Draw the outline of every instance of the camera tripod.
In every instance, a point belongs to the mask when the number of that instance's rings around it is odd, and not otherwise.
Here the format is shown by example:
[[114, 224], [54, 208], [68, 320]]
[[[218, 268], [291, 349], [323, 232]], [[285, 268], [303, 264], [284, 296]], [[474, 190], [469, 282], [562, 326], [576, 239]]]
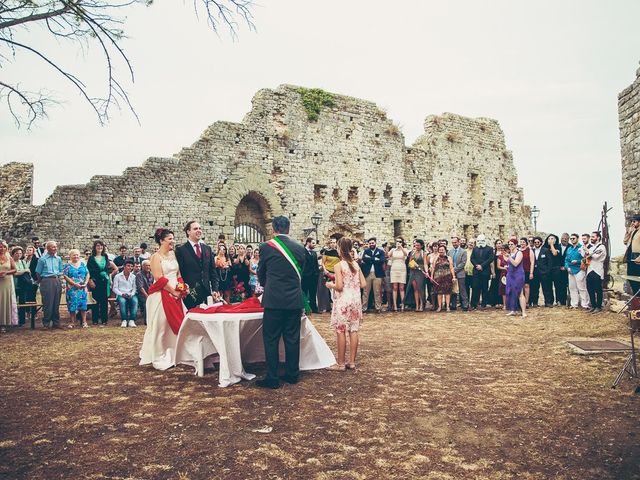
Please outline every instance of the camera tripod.
[[[634, 339], [634, 335], [640, 331], [640, 297], [638, 297], [640, 290], [638, 290], [617, 313], [620, 313], [630, 306], [626, 313], [629, 321], [628, 328], [630, 332], [631, 344], [631, 351], [626, 360], [621, 370], [610, 387], [615, 389], [622, 380], [625, 374], [629, 374], [629, 378], [638, 378], [638, 372], [636, 360], [636, 355]], [[632, 277], [631, 280], [640, 279], [637, 277]], [[623, 278], [629, 279], [629, 276], [623, 276]]]

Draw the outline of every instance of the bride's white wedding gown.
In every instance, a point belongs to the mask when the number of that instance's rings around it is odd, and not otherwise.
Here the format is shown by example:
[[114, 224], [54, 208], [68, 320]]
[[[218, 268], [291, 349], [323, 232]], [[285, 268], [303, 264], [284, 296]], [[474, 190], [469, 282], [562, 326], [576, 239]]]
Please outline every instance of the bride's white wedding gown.
[[[140, 365], [152, 364], [154, 368], [161, 370], [165, 370], [175, 365], [175, 351], [177, 336], [172, 330], [167, 320], [163, 309], [161, 292], [150, 294], [146, 301], [147, 325], [140, 353]], [[170, 259], [161, 259], [161, 265], [163, 276], [167, 278], [169, 285], [175, 288], [177, 284], [177, 275], [179, 267], [176, 258]]]

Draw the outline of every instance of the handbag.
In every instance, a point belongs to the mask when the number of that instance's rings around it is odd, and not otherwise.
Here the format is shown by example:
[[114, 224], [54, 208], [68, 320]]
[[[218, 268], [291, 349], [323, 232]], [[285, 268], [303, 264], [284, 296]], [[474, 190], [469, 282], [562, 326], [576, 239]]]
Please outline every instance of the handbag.
[[418, 265], [416, 261], [412, 258], [411, 258], [408, 263], [409, 268], [413, 269], [417, 269], [418, 267]]
[[17, 276], [17, 289], [24, 290], [28, 289], [33, 287], [34, 283], [30, 272], [28, 272], [21, 275]]

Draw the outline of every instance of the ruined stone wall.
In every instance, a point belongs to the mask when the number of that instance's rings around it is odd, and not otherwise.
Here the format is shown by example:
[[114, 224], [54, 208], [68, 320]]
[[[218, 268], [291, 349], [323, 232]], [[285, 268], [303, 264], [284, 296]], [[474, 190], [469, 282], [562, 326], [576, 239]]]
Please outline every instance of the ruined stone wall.
[[[140, 167], [129, 168], [120, 176], [95, 176], [87, 185], [58, 187], [42, 207], [30, 207], [31, 231], [43, 238], [55, 237], [66, 248], [88, 246], [94, 238], [103, 238], [113, 251], [120, 243], [131, 246], [148, 239], [157, 226], [170, 226], [183, 239], [180, 229], [187, 220], [198, 218], [210, 243], [221, 233], [232, 239], [235, 223], [260, 223], [265, 234], [270, 234], [268, 219], [277, 214], [288, 214], [292, 221], [292, 235], [299, 238], [312, 226], [310, 218], [316, 212], [323, 216], [318, 230], [320, 239], [337, 232], [364, 238], [372, 235], [384, 240], [396, 235], [433, 239], [463, 233], [470, 236], [483, 232], [491, 238], [504, 237], [513, 232], [526, 233], [530, 228], [530, 210], [525, 206], [510, 152], [506, 148], [503, 134], [496, 120], [472, 119], [450, 114], [426, 118], [425, 133], [407, 148], [401, 132], [375, 103], [333, 94], [333, 105], [322, 109], [316, 121], [309, 121], [297, 87], [284, 85], [275, 90], [263, 89], [253, 97], [252, 108], [241, 123], [217, 122], [205, 130], [200, 139], [171, 158], [150, 158]], [[10, 240], [24, 240], [28, 232], [16, 235], [15, 220], [8, 217], [0, 221], [0, 234]]]
[[1, 237], [7, 239], [21, 238], [30, 232], [33, 212], [32, 202], [33, 194], [33, 164], [11, 162], [0, 167], [0, 229]]
[[620, 93], [618, 97], [618, 104], [622, 161], [622, 178], [623, 198], [625, 215], [628, 220], [632, 215], [640, 214], [640, 97], [640, 67], [636, 72], [636, 78], [634, 82]]

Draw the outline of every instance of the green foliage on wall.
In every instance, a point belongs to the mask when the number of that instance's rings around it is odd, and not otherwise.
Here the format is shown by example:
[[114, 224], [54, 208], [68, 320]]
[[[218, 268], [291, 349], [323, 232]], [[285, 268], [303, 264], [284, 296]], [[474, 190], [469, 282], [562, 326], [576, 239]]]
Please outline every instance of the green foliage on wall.
[[331, 94], [321, 89], [309, 89], [300, 87], [296, 91], [301, 95], [303, 104], [309, 121], [317, 121], [320, 112], [323, 107], [333, 107], [335, 103]]

